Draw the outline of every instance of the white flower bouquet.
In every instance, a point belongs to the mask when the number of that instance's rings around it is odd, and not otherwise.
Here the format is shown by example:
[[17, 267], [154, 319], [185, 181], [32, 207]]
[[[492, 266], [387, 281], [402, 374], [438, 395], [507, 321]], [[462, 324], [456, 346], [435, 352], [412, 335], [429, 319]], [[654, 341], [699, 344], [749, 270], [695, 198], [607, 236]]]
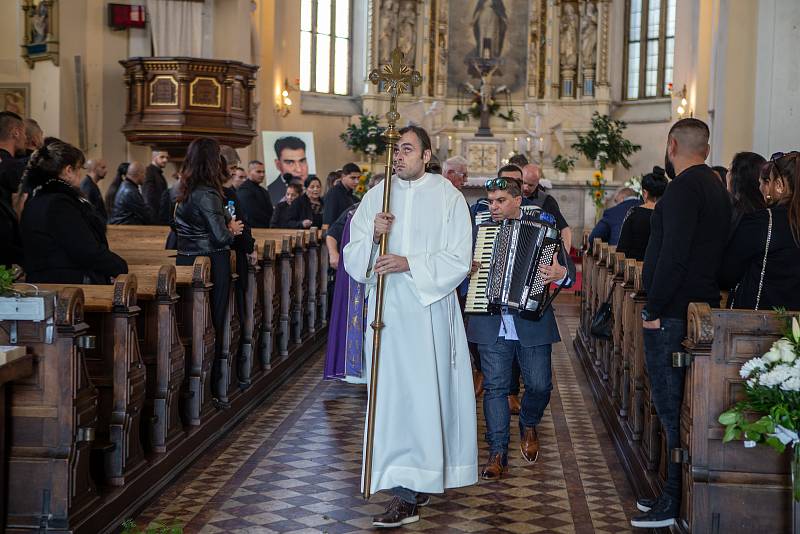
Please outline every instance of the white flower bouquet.
[[[750, 359], [741, 366], [740, 375], [745, 381], [745, 399], [720, 415], [718, 421], [727, 427], [722, 442], [743, 439], [745, 447], [754, 447], [759, 443], [764, 443], [782, 454], [788, 445], [793, 448], [792, 482], [794, 502], [800, 502], [800, 477], [794, 475], [800, 465], [800, 438], [797, 433], [800, 428], [800, 323], [795, 316], [788, 323], [784, 336], [777, 340], [763, 356]], [[754, 421], [753, 413], [762, 415]]]

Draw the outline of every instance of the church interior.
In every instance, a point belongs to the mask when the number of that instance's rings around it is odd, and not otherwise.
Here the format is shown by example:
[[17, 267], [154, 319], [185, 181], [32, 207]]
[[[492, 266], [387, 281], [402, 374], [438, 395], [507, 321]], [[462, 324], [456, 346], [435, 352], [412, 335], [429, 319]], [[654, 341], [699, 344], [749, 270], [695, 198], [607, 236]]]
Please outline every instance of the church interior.
[[[788, 0], [3, 0], [0, 4], [0, 194], [0, 433], [0, 533], [359, 533], [387, 526], [427, 532], [587, 533], [591, 532], [800, 533], [800, 136], [796, 121], [800, 107], [800, 1]], [[401, 465], [417, 457], [401, 447], [390, 455], [387, 425], [444, 465], [443, 483], [391, 476], [393, 453]], [[420, 421], [439, 411], [420, 390], [446, 405], [466, 402], [469, 414], [421, 431]], [[491, 301], [493, 277], [535, 299], [538, 316], [526, 315], [522, 300]], [[444, 187], [442, 214], [413, 211], [432, 187]], [[464, 484], [448, 469], [455, 450], [476, 457]], [[449, 366], [452, 376], [470, 371], [467, 390], [427, 379]], [[497, 267], [502, 231], [509, 236], [509, 268]], [[394, 366], [394, 358], [436, 361], [432, 367]], [[363, 247], [367, 274], [348, 270]], [[640, 252], [633, 253], [641, 216], [647, 229]], [[444, 237], [464, 229], [461, 250]], [[395, 413], [381, 420], [389, 389]], [[422, 312], [399, 303], [400, 287]], [[516, 347], [501, 366], [498, 345]], [[197, 212], [218, 221], [196, 227]], [[521, 240], [536, 228], [536, 246]], [[394, 209], [382, 234], [379, 218]]]

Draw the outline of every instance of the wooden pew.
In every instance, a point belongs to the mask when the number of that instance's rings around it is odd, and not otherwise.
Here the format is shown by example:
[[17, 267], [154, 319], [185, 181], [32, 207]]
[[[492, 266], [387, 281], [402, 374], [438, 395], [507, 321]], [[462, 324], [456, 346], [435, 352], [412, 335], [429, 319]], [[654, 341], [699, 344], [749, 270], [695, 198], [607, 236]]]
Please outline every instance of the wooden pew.
[[[259, 265], [251, 275], [257, 279], [255, 284], [248, 284], [248, 288], [261, 288], [272, 293], [260, 296], [256, 295], [256, 289], [245, 297], [245, 301], [258, 305], [273, 301], [273, 297], [278, 293], [279, 299], [270, 319], [274, 318], [274, 322], [266, 323], [264, 310], [248, 306], [247, 310], [261, 315], [260, 332], [255, 332], [257, 322], [254, 317], [246, 317], [242, 320], [243, 326], [241, 337], [245, 343], [244, 353], [246, 358], [253, 352], [246, 344], [254, 339], [261, 339], [262, 345], [259, 350], [267, 352], [261, 355], [261, 368], [269, 368], [267, 355], [272, 351], [278, 356], [288, 356], [290, 339], [290, 310], [301, 302], [302, 296], [291, 292], [297, 288], [295, 271], [294, 251], [298, 234], [310, 231], [286, 230], [267, 230], [253, 229], [254, 232], [266, 232], [263, 236], [255, 235], [257, 248], [270, 254], [260, 256]], [[112, 247], [130, 262], [137, 263], [150, 263], [164, 261], [174, 263], [175, 251], [162, 250], [170, 227], [163, 226], [131, 226], [109, 226], [109, 236], [113, 235]], [[264, 284], [259, 278], [271, 279], [276, 282]], [[277, 344], [274, 337], [277, 333]], [[253, 331], [248, 329], [252, 325]]]
[[[210, 259], [203, 257], [197, 257], [193, 266], [175, 266], [176, 276], [176, 290], [180, 298], [176, 309], [176, 320], [182, 343], [185, 348], [185, 373], [183, 393], [183, 414], [186, 424], [192, 426], [200, 425], [201, 419], [212, 410], [211, 395], [210, 373], [215, 351], [215, 334], [210, 310], [211, 273]], [[154, 259], [151, 264], [129, 264], [129, 272], [150, 275], [154, 270], [163, 267]]]
[[783, 323], [775, 312], [713, 309], [706, 304], [690, 304], [688, 314], [688, 334], [685, 342], [687, 369], [681, 419], [681, 449], [672, 454], [682, 460], [684, 499], [681, 514], [684, 529], [697, 534], [719, 532], [789, 532], [791, 528], [789, 453], [780, 455], [763, 445], [748, 449], [739, 441], [722, 444], [724, 429], [717, 421], [717, 416], [742, 398], [745, 385], [738, 372], [745, 361], [764, 354], [781, 335]]
[[[94, 484], [88, 442], [97, 432], [101, 438], [105, 425], [97, 422], [98, 402], [104, 414], [109, 383], [112, 401], [117, 393], [115, 377], [101, 376], [98, 363], [108, 336], [99, 335], [96, 349], [74, 349], [81, 362], [88, 354], [96, 386], [85, 372], [85, 390], [91, 394], [94, 417], [91, 426], [69, 432], [71, 445], [58, 444], [58, 453], [69, 451], [67, 466], [75, 470], [76, 455], [69, 448], [81, 450], [80, 467], [59, 489], [74, 492], [60, 503], [42, 488], [51, 483], [48, 468], [29, 485], [20, 486], [12, 526], [36, 529], [41, 523], [50, 529], [69, 530], [79, 534], [110, 531], [161, 490], [211, 444], [223, 437], [229, 428], [321, 347], [326, 337], [322, 315], [312, 314], [302, 307], [301, 343], [289, 342], [289, 319], [287, 323], [287, 350], [283, 356], [273, 357], [279, 349], [271, 340], [261, 344], [261, 356], [253, 367], [252, 387], [233, 396], [230, 410], [211, 410], [207, 402], [210, 396], [208, 375], [214, 355], [214, 334], [207, 297], [211, 288], [209, 259], [199, 257], [192, 267], [175, 266], [171, 251], [163, 251], [161, 237], [125, 237], [117, 230], [111, 244], [129, 260], [129, 276], [120, 276], [115, 286], [129, 289], [115, 291], [113, 286], [84, 286], [91, 303], [88, 320], [92, 331], [128, 313], [127, 345], [145, 365], [133, 370], [141, 373], [141, 385], [132, 386], [130, 399], [141, 399], [137, 411], [142, 435], [130, 438], [146, 453], [148, 447], [140, 447], [143, 440], [154, 453], [143, 456], [142, 467], [138, 469], [127, 455], [124, 476], [112, 481], [123, 485]], [[262, 311], [253, 313], [253, 330], [272, 334], [280, 317], [273, 312], [284, 303], [275, 292], [275, 268], [285, 244], [263, 239], [259, 265], [268, 269], [250, 269], [255, 281], [253, 294]], [[299, 303], [320, 310], [319, 285], [295, 277], [297, 233], [286, 242], [287, 286], [301, 284], [304, 297]], [[28, 454], [27, 436], [12, 432], [12, 455], [22, 449]], [[160, 430], [164, 437], [164, 452], [156, 449], [159, 419], [155, 411], [168, 414], [168, 421]], [[180, 353], [182, 340], [186, 342], [183, 381], [176, 390]], [[176, 397], [186, 403], [185, 429], [174, 409]], [[151, 335], [160, 327], [163, 332], [170, 322], [162, 319], [172, 307], [172, 335]], [[18, 480], [28, 479], [29, 462], [11, 473]], [[317, 274], [327, 270], [327, 256], [317, 252]], [[49, 385], [51, 395], [69, 390], [75, 383]], [[311, 277], [316, 273], [307, 267], [308, 246], [302, 248], [303, 269]], [[61, 292], [83, 295], [83, 290], [52, 286]], [[79, 380], [74, 371], [60, 370], [60, 376]], [[30, 412], [38, 418], [49, 412], [36, 407]], [[35, 458], [55, 458], [54, 452], [46, 450]], [[130, 337], [139, 338], [141, 355], [131, 342]], [[40, 328], [29, 322], [19, 332]], [[118, 450], [116, 446], [103, 452], [108, 456]], [[53, 515], [54, 503], [64, 509]], [[88, 327], [85, 323], [77, 330], [86, 334]], [[17, 393], [12, 391], [14, 407], [18, 404]], [[62, 354], [55, 362], [69, 362]], [[60, 415], [54, 422], [70, 421]], [[71, 410], [72, 417], [86, 411]], [[28, 421], [18, 428], [31, 429]], [[103, 401], [98, 401], [98, 387]], [[111, 437], [111, 421], [107, 431]]]
[[[113, 285], [74, 285], [84, 293], [84, 319], [90, 326], [89, 333], [97, 337], [95, 348], [87, 349], [85, 360], [90, 380], [98, 388], [99, 396], [97, 441], [107, 441], [110, 445], [103, 448], [103, 480], [114, 487], [123, 485], [126, 479], [144, 467], [144, 456], [141, 420], [145, 397], [145, 369], [140, 350], [137, 323], [140, 309], [137, 303], [137, 280], [134, 274], [119, 275]], [[61, 285], [39, 284], [39, 288], [46, 291], [59, 291]]]
[[[90, 471], [90, 452], [97, 425], [98, 392], [88, 377], [84, 349], [89, 327], [83, 320], [84, 300], [82, 292], [75, 288], [61, 288], [54, 296], [54, 316], [44, 322], [18, 321], [15, 342], [27, 347], [28, 352], [34, 355], [34, 373], [32, 377], [15, 382], [9, 386], [10, 404], [9, 490], [7, 497], [7, 527], [25, 529], [57, 528], [67, 530], [93, 512], [99, 504], [98, 492]], [[11, 344], [12, 321], [3, 321], [0, 330], [0, 343]]]
[[[176, 267], [171, 265], [152, 266], [142, 265], [129, 265], [129, 273], [137, 277], [137, 299], [143, 310], [142, 320], [138, 322], [143, 359], [146, 369], [146, 393], [144, 417], [148, 424], [147, 443], [149, 450], [162, 454], [174, 446], [175, 442], [185, 437], [181, 420], [181, 404], [180, 391], [186, 377], [186, 356], [178, 325], [179, 296], [177, 290], [177, 276]], [[180, 267], [182, 276], [191, 278], [191, 267]]]
[[[575, 347], [588, 376], [595, 400], [624, 467], [637, 495], [657, 495], [664, 483], [668, 461], [673, 458], [683, 463], [683, 502], [677, 531], [706, 533], [747, 531], [782, 532], [790, 529], [790, 502], [788, 468], [788, 455], [781, 456], [764, 447], [745, 449], [740, 442], [721, 444], [724, 428], [717, 423], [717, 416], [736, 402], [743, 390], [738, 368], [748, 359], [764, 353], [780, 334], [780, 323], [775, 313], [712, 309], [704, 304], [691, 304], [688, 313], [688, 332], [682, 361], [692, 362], [687, 371], [681, 419], [681, 449], [666, 450], [664, 435], [651, 399], [650, 384], [645, 362], [641, 318], [641, 312], [646, 302], [642, 273], [643, 263], [613, 254], [612, 271], [608, 268], [610, 247], [595, 244], [596, 253], [584, 259], [584, 280], [587, 297], [582, 303], [582, 319], [575, 340]], [[612, 277], [617, 283], [612, 304], [614, 315], [613, 336], [608, 349], [588, 340], [590, 320]], [[610, 355], [609, 376], [605, 376], [605, 356], [591, 353], [591, 346]]]

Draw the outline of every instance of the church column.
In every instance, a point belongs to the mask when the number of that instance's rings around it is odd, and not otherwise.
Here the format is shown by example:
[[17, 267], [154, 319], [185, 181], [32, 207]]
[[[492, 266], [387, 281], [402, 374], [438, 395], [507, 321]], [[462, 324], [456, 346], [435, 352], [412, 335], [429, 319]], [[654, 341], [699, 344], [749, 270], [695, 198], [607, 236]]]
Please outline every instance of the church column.
[[596, 59], [596, 70], [595, 99], [608, 101], [611, 97], [610, 92], [609, 58], [610, 40], [610, 34], [609, 30], [612, 5], [611, 0], [598, 0], [597, 5], [596, 40], [597, 44]]

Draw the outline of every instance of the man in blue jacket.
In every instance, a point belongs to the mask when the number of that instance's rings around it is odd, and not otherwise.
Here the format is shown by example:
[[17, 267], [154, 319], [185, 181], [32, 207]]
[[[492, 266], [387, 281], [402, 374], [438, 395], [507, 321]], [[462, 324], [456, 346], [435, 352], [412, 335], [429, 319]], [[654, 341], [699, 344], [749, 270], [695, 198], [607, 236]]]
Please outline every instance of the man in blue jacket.
[[617, 245], [623, 224], [629, 210], [636, 206], [640, 205], [642, 201], [638, 194], [632, 188], [624, 187], [616, 193], [617, 204], [614, 206], [605, 210], [601, 219], [594, 228], [589, 237], [589, 245], [593, 244], [595, 238], [599, 237], [602, 241], [612, 245]]
[[[467, 340], [478, 345], [484, 377], [484, 395], [483, 406], [486, 423], [486, 439], [490, 447], [489, 459], [481, 471], [481, 477], [488, 480], [498, 480], [507, 469], [510, 415], [507, 398], [511, 384], [512, 364], [516, 355], [520, 366], [525, 387], [519, 419], [522, 457], [532, 464], [538, 459], [539, 444], [536, 428], [549, 402], [551, 389], [551, 344], [561, 341], [552, 309], [548, 308], [539, 320], [522, 319], [514, 310], [506, 310], [500, 315], [473, 315], [468, 318]], [[494, 222], [521, 217], [522, 195], [519, 182], [498, 177], [487, 182], [488, 200]], [[541, 267], [547, 283], [556, 282], [567, 288], [575, 278], [575, 267], [563, 251], [558, 259], [554, 257], [553, 265]]]

